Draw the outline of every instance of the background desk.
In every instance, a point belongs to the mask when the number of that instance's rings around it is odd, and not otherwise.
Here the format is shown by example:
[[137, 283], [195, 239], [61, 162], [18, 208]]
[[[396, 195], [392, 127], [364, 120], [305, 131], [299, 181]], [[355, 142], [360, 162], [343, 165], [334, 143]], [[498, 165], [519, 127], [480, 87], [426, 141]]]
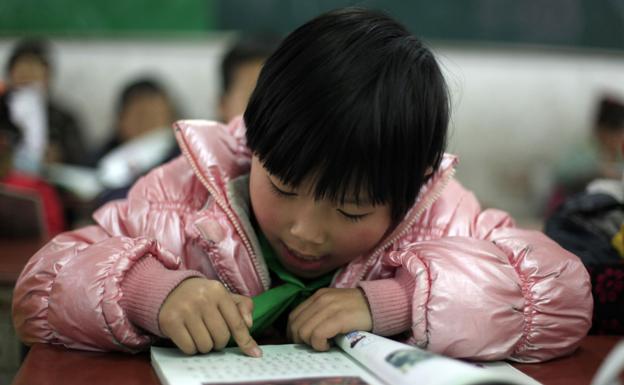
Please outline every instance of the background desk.
[[14, 286], [17, 279], [23, 268], [31, 256], [44, 245], [45, 240], [37, 239], [10, 239], [0, 238], [0, 384], [8, 384], [15, 374], [19, 367], [21, 360], [21, 345], [15, 334], [12, 324], [11, 317], [11, 300]]
[[589, 385], [593, 376], [604, 359], [617, 342], [621, 340], [624, 336], [609, 336], [593, 335], [585, 338], [580, 347], [572, 356], [567, 357], [540, 364], [514, 364], [516, 368], [546, 385]]
[[46, 240], [40, 239], [10, 239], [0, 238], [0, 285], [13, 287], [23, 268], [32, 255], [34, 255], [46, 242]]
[[[68, 385], [79, 384], [99, 385], [104, 384], [129, 385], [137, 384], [148, 385], [160, 385], [159, 381], [151, 366], [148, 354], [130, 355], [119, 353], [96, 353], [70, 350], [50, 345], [36, 344], [32, 348], [15, 378], [14, 385], [27, 385], [34, 384], [49, 385], [64, 384]], [[603, 359], [621, 337], [609, 336], [590, 336], [584, 340], [579, 350], [574, 355], [542, 364], [525, 365], [514, 365], [519, 369], [546, 385], [587, 385]]]

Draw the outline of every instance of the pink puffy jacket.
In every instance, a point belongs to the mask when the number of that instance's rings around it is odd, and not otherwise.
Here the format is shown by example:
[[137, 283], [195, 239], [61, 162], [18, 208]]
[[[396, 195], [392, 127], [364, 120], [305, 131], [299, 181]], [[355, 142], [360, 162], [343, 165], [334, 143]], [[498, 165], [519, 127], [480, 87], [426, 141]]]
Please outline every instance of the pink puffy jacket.
[[[15, 328], [25, 343], [48, 342], [81, 349], [137, 351], [148, 347], [154, 337], [132, 323], [120, 302], [124, 295], [122, 285], [125, 275], [143, 256], [152, 255], [169, 270], [193, 269], [222, 282], [233, 292], [254, 297], [271, 285], [266, 265], [259, 254], [255, 237], [249, 233], [249, 222], [230, 180], [249, 171], [250, 153], [246, 145], [242, 119], [236, 119], [227, 126], [207, 121], [182, 121], [175, 124], [175, 133], [184, 156], [153, 170], [134, 185], [126, 200], [109, 203], [93, 215], [98, 224], [58, 235], [30, 259], [17, 283], [12, 301]], [[590, 328], [592, 309], [590, 279], [579, 259], [539, 232], [515, 228], [512, 219], [504, 212], [492, 209], [482, 210], [472, 193], [464, 189], [453, 177], [456, 158], [446, 155], [438, 171], [423, 188], [403, 222], [369, 254], [363, 255], [338, 271], [331, 286], [342, 288], [361, 286], [366, 292], [374, 319], [377, 311], [391, 311], [383, 297], [383, 286], [404, 282], [411, 316], [405, 341], [445, 355], [478, 359], [509, 359], [522, 362], [540, 361], [571, 353]]]

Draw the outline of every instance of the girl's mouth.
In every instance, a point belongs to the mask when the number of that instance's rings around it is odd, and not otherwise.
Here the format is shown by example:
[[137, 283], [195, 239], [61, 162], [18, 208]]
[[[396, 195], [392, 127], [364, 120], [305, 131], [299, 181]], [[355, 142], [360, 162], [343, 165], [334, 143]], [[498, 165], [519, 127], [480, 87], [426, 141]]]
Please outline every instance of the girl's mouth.
[[280, 242], [282, 247], [283, 262], [289, 266], [294, 268], [298, 270], [316, 270], [322, 267], [323, 263], [324, 255], [318, 256], [303, 254], [289, 248], [284, 242]]

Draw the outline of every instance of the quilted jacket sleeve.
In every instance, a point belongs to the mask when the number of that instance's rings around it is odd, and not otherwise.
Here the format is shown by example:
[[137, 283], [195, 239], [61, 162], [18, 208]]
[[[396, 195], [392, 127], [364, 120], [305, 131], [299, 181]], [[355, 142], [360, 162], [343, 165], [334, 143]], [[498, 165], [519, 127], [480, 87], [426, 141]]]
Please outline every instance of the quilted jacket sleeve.
[[450, 356], [484, 360], [508, 359], [521, 362], [537, 362], [572, 353], [590, 328], [593, 303], [589, 276], [580, 259], [565, 250], [540, 232], [516, 228], [507, 214], [498, 210], [482, 210], [472, 193], [466, 191], [456, 183], [449, 188], [462, 196], [441, 238], [412, 243], [388, 254], [388, 263], [398, 267], [399, 274], [409, 274], [415, 281], [412, 297], [410, 342]]
[[[132, 324], [120, 303], [123, 297], [122, 284], [125, 276], [140, 259], [151, 255], [174, 275], [184, 268], [184, 248], [189, 236], [184, 224], [186, 215], [194, 204], [187, 197], [200, 201], [206, 198], [206, 192], [190, 191], [196, 187], [192, 178], [184, 177], [185, 169], [182, 158], [153, 171], [135, 185], [130, 192], [127, 200], [113, 202], [98, 210], [94, 216], [98, 224], [58, 235], [32, 257], [18, 278], [13, 299], [13, 322], [20, 337], [25, 343], [46, 342], [84, 350], [111, 350], [134, 351], [146, 348], [154, 337]], [[171, 180], [174, 174], [179, 180]]]

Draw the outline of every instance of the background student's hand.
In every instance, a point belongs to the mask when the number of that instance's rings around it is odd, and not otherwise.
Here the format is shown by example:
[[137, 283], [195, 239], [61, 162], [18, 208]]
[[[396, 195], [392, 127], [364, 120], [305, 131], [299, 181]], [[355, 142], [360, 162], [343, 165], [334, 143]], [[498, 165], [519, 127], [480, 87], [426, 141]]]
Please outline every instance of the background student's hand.
[[201, 278], [189, 278], [180, 283], [168, 296], [162, 306], [158, 316], [159, 329], [168, 337], [186, 354], [206, 353], [214, 349], [219, 350], [225, 347], [232, 336], [242, 351], [249, 356], [261, 357], [261, 351], [249, 332], [252, 322], [252, 316], [253, 304], [251, 298], [231, 293], [218, 281]]
[[372, 330], [372, 317], [368, 303], [361, 289], [355, 288], [351, 289], [323, 288], [318, 291], [291, 312], [288, 322], [288, 336], [296, 343], [304, 343], [312, 346], [315, 350], [322, 351], [328, 350], [330, 346], [328, 341], [338, 334], [345, 333], [355, 330], [368, 331]]

